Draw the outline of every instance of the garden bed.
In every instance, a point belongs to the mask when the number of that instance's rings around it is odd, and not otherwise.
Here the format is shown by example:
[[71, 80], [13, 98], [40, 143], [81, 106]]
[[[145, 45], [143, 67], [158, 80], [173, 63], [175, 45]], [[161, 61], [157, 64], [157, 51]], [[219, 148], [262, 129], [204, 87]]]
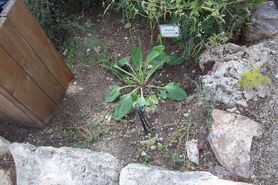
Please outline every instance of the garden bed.
[[[204, 95], [199, 83], [199, 77], [209, 72], [211, 65], [202, 72], [195, 61], [190, 61], [178, 66], [166, 66], [155, 74], [151, 82], [162, 86], [174, 81], [187, 91], [188, 97], [185, 101], [177, 102], [169, 100], [162, 100], [158, 105], [147, 108], [145, 112], [147, 119], [152, 124], [152, 129], [148, 135], [144, 134], [139, 117], [134, 110], [127, 118], [117, 122], [113, 119], [113, 111], [115, 104], [105, 103], [104, 99], [113, 86], [122, 84], [111, 72], [106, 70], [99, 65], [99, 61], [106, 60], [113, 62], [120, 58], [130, 55], [134, 43], [140, 43], [145, 54], [150, 51], [154, 43], [150, 43], [151, 37], [147, 27], [142, 27], [140, 20], [130, 25], [123, 23], [121, 14], [102, 16], [103, 10], [99, 10], [80, 22], [83, 27], [87, 27], [87, 22], [94, 23], [81, 34], [73, 35], [73, 39], [63, 53], [66, 57], [67, 64], [71, 66], [75, 77], [71, 84], [62, 104], [55, 113], [48, 127], [43, 130], [20, 128], [7, 124], [0, 124], [0, 135], [11, 141], [22, 142], [29, 142], [35, 145], [47, 145], [56, 147], [67, 146], [85, 148], [89, 148], [93, 150], [111, 153], [126, 164], [136, 162], [160, 166], [171, 170], [186, 171], [199, 170], [208, 171], [224, 178], [248, 182], [253, 181], [236, 177], [227, 172], [217, 161], [207, 141], [208, 130], [212, 123], [211, 115], [212, 105], [204, 99]], [[186, 152], [186, 142], [193, 139], [198, 140], [200, 152], [200, 165], [196, 165], [188, 160]], [[180, 52], [177, 45], [166, 39], [162, 41], [168, 53], [176, 54]], [[249, 110], [240, 108], [240, 113], [254, 120], [259, 121]], [[256, 103], [250, 105], [251, 112], [258, 109], [261, 100]], [[255, 142], [252, 152], [259, 152], [258, 142]], [[227, 110], [227, 106], [214, 104], [220, 110]]]
[[[87, 58], [83, 63], [74, 62], [72, 68], [75, 78], [70, 86], [63, 103], [54, 114], [49, 126], [43, 130], [17, 128], [10, 125], [1, 124], [0, 135], [11, 141], [24, 142], [29, 142], [35, 145], [47, 145], [57, 147], [63, 146], [86, 147], [98, 151], [108, 152], [122, 160], [126, 164], [132, 162], [137, 162], [161, 166], [173, 170], [185, 171], [196, 170], [202, 170], [214, 172], [215, 166], [219, 165], [214, 156], [210, 148], [206, 139], [207, 135], [207, 131], [211, 123], [210, 115], [211, 105], [203, 100], [203, 96], [199, 85], [196, 81], [201, 73], [197, 63], [193, 61], [177, 66], [168, 66], [156, 73], [153, 79], [156, 83], [166, 84], [170, 81], [176, 82], [187, 91], [188, 97], [186, 101], [176, 102], [169, 100], [163, 101], [155, 107], [147, 108], [146, 115], [152, 126], [151, 132], [145, 137], [139, 117], [134, 112], [125, 119], [119, 122], [115, 122], [112, 117], [114, 105], [105, 103], [104, 98], [112, 86], [120, 83], [112, 73], [103, 69], [95, 61], [91, 61]], [[140, 28], [140, 23], [134, 25], [137, 30], [132, 32], [128, 29], [124, 28], [124, 24], [120, 21], [121, 15], [115, 14], [112, 16], [101, 17], [100, 12], [96, 12], [91, 17], [94, 29], [97, 34], [97, 38], [107, 49], [111, 59], [118, 58], [129, 55], [132, 49], [132, 39], [139, 39], [145, 52], [151, 50], [150, 35], [146, 28]], [[198, 166], [188, 161], [186, 154], [185, 143], [192, 139], [197, 139], [201, 148], [200, 163]], [[176, 53], [180, 51], [168, 40], [165, 40], [166, 45], [169, 53]], [[89, 39], [93, 33], [88, 30], [84, 36]], [[111, 55], [114, 53], [118, 55]]]

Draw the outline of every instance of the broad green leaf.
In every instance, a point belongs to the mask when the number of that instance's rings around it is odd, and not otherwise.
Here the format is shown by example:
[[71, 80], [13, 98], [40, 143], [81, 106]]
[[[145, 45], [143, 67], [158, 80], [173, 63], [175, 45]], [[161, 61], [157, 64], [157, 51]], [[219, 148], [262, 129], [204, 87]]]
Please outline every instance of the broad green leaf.
[[149, 63], [158, 69], [161, 69], [165, 63], [169, 61], [170, 60], [169, 56], [164, 54], [165, 55], [161, 55], [157, 57], [153, 60]]
[[142, 51], [140, 47], [135, 47], [133, 50], [132, 57], [133, 63], [137, 70], [140, 70], [142, 68], [143, 62], [143, 56]]
[[170, 56], [168, 61], [167, 62], [168, 64], [173, 65], [177, 65], [181, 64], [186, 60], [182, 57]]
[[120, 95], [121, 94], [120, 91], [122, 88], [119, 86], [114, 86], [105, 98], [105, 102], [110, 103], [114, 102]]
[[115, 120], [119, 121], [120, 120], [130, 112], [132, 108], [133, 102], [133, 98], [131, 93], [127, 94], [126, 94], [120, 97], [120, 100], [118, 106], [115, 108], [114, 113], [113, 115]]
[[116, 66], [121, 67], [128, 64], [130, 60], [130, 57], [125, 57], [123, 58], [118, 61], [114, 63], [114, 68]]
[[147, 105], [148, 103], [144, 97], [140, 97], [140, 99], [139, 97], [136, 103], [136, 106], [143, 107]]
[[166, 99], [167, 97], [167, 92], [164, 88], [163, 90], [158, 90], [160, 91], [160, 95], [162, 99]]
[[167, 98], [169, 98], [173, 100], [180, 101], [185, 100], [187, 97], [187, 95], [185, 91], [179, 86], [175, 83], [173, 82], [170, 83], [165, 86], [165, 88], [167, 92]]
[[146, 63], [150, 63], [152, 61], [157, 57], [163, 54], [164, 52], [165, 47], [161, 45], [157, 46], [156, 46], [151, 50], [146, 59]]
[[150, 95], [148, 98], [148, 102], [152, 105], [157, 105], [159, 102], [158, 97], [157, 99], [156, 95]]

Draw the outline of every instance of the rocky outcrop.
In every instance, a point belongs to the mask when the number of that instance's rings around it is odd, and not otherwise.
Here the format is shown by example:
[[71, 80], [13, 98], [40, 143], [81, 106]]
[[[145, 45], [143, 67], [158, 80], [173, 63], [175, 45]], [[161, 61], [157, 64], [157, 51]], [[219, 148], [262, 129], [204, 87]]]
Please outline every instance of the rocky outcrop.
[[233, 107], [237, 105], [247, 107], [250, 100], [257, 101], [262, 98], [266, 98], [270, 94], [269, 89], [270, 88], [268, 84], [261, 84], [260, 86], [250, 89], [244, 89], [239, 86], [242, 74], [255, 68], [260, 70], [263, 74], [266, 70], [269, 63], [276, 62], [277, 52], [278, 51], [270, 49], [269, 44], [278, 45], [277, 39], [266, 41], [249, 47], [243, 47], [230, 43], [219, 46], [214, 48], [208, 49], [201, 55], [200, 60], [200, 67], [202, 68], [208, 63], [213, 63], [214, 65], [211, 72], [201, 77], [204, 92], [208, 99], [214, 102], [219, 103], [223, 103], [229, 107]]
[[[223, 185], [249, 185], [251, 184], [223, 180], [207, 172], [198, 171], [192, 172], [179, 172], [166, 170], [159, 167], [140, 165], [142, 164], [129, 164], [124, 168], [116, 158], [109, 154], [100, 152], [94, 152], [88, 149], [78, 149], [66, 147], [59, 148], [47, 147], [46, 146], [36, 147], [30, 144], [13, 143], [8, 146], [12, 153], [16, 163], [17, 179], [18, 185], [170, 185]], [[0, 169], [0, 184], [9, 185], [14, 185], [11, 179], [12, 175], [11, 171], [4, 171]], [[194, 148], [197, 142], [193, 140]]]
[[245, 35], [245, 40], [249, 42], [256, 42], [263, 39], [269, 38], [273, 36], [278, 34], [278, 9], [275, 5], [273, 1], [268, 1], [261, 7], [256, 11], [253, 14], [251, 20], [252, 20], [251, 24], [247, 29]]
[[130, 164], [123, 168], [120, 175], [120, 185], [248, 185], [247, 183], [235, 182], [230, 181], [222, 180], [215, 176], [207, 172], [201, 172], [197, 171], [193, 172], [178, 172], [166, 170], [156, 167], [148, 167], [143, 165], [137, 164]]
[[262, 129], [260, 125], [256, 122], [246, 117], [237, 114], [229, 113], [220, 110], [214, 109], [212, 113], [213, 123], [211, 129], [211, 133], [209, 137], [209, 142], [214, 153], [218, 161], [227, 169], [232, 173], [241, 177], [250, 178], [250, 151], [253, 137], [261, 137], [262, 133]]
[[97, 152], [94, 152], [88, 149], [79, 149], [64, 147], [60, 148], [46, 147], [38, 147], [28, 144], [13, 143], [10, 147], [11, 152], [14, 158], [16, 165], [17, 177], [18, 185], [90, 185], [111, 185], [118, 184], [118, 176], [121, 166], [119, 162], [116, 158], [109, 154]]

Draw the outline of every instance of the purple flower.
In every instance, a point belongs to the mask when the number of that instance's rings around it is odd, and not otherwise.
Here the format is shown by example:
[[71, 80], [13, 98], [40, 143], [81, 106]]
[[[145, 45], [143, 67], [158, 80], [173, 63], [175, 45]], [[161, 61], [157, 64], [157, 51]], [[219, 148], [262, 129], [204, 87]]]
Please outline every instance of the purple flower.
[[202, 151], [204, 148], [204, 144], [203, 143], [199, 143], [197, 147], [199, 151]]
[[209, 70], [207, 74], [211, 76], [213, 72], [210, 70]]
[[206, 137], [208, 136], [208, 131], [206, 130], [204, 130], [200, 132], [200, 135], [205, 138]]

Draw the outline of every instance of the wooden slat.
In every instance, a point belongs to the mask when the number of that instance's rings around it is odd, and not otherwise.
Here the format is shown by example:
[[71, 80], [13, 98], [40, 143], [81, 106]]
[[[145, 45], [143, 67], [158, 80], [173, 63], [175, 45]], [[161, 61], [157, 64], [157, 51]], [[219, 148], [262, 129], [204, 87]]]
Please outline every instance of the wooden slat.
[[29, 110], [36, 116], [46, 123], [47, 123], [50, 117], [56, 106], [53, 102], [37, 85], [30, 77], [11, 57], [1, 46], [0, 49], [0, 85], [5, 89], [20, 102]]
[[[0, 122], [3, 121], [9, 121], [12, 119], [8, 118], [8, 116], [4, 114], [4, 113], [0, 111]], [[1, 106], [1, 102], [0, 105]], [[1, 108], [0, 109], [1, 111]]]
[[29, 44], [43, 62], [49, 69], [64, 88], [67, 89], [69, 83], [72, 78], [72, 74], [65, 65], [60, 55], [59, 55], [54, 47], [47, 37], [43, 30], [28, 10], [24, 3], [20, 0], [16, 0], [16, 1], [11, 9], [8, 14], [7, 17], [15, 26], [17, 29]]
[[[19, 108], [14, 105], [9, 101], [2, 95], [0, 93], [0, 109], [2, 113], [2, 116], [0, 113], [0, 119], [3, 121], [11, 121], [11, 122], [15, 121], [16, 123], [20, 123], [27, 126], [30, 126], [34, 124], [34, 120], [33, 122], [29, 117], [25, 115], [26, 114], [19, 109]], [[11, 118], [13, 119], [10, 119]]]
[[[8, 93], [5, 89], [0, 86], [0, 94], [8, 100], [6, 101], [8, 101], [20, 110], [31, 120], [32, 120], [32, 123], [29, 125], [27, 126], [40, 127], [44, 127], [45, 125], [45, 123], [44, 123], [32, 113], [21, 103]], [[7, 115], [10, 115], [9, 111], [8, 113], [7, 111]], [[5, 106], [5, 104], [2, 105]], [[25, 125], [27, 125], [26, 123]], [[12, 120], [12, 117], [11, 118]]]
[[0, 28], [0, 44], [12, 57], [31, 77], [44, 92], [58, 105], [62, 100], [64, 96], [65, 92], [64, 88], [61, 85], [55, 78], [45, 65], [41, 61], [36, 54], [29, 45], [19, 33], [11, 22], [7, 18], [4, 22]]

